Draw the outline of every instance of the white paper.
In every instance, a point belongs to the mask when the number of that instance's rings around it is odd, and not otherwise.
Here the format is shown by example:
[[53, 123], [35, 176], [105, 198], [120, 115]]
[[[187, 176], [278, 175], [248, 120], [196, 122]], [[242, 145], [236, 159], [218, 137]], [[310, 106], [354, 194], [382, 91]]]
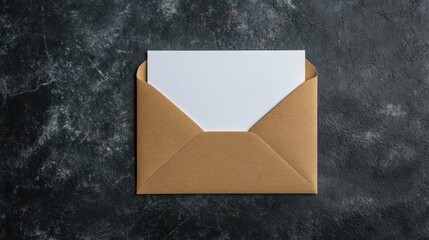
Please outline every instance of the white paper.
[[280, 51], [148, 51], [148, 82], [164, 95], [185, 113], [205, 131], [247, 131], [283, 99], [305, 81], [305, 51], [301, 50], [288, 51], [282, 50]]

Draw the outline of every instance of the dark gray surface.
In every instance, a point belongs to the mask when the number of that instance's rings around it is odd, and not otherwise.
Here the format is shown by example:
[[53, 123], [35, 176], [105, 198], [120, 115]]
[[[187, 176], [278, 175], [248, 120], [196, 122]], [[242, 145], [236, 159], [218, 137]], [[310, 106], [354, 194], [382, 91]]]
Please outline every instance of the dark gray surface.
[[[429, 1], [297, 1], [293, 0], [261, 1], [187, 1], [183, 0], [145, 1], [12, 1], [2, 0], [0, 7], [0, 239], [32, 238], [37, 239], [59, 238], [106, 239], [112, 238], [183, 239], [424, 239], [429, 239], [429, 148]], [[147, 49], [306, 49], [308, 58], [319, 68], [319, 196], [264, 195], [205, 195], [135, 196], [135, 69], [145, 58]]]

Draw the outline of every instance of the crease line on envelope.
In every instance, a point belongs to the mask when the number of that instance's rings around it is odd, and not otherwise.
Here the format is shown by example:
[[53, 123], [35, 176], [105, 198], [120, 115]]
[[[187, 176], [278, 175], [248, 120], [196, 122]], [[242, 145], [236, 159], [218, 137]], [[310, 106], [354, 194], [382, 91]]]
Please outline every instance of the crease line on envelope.
[[189, 145], [192, 142], [199, 136], [205, 132], [201, 132], [199, 133], [193, 137], [190, 141], [185, 144], [173, 155], [163, 164], [155, 171], [141, 183], [142, 186], [140, 187], [138, 192], [140, 192], [141, 189], [146, 182], [147, 182], [160, 170], [171, 160], [176, 156], [183, 151], [183, 149]]
[[290, 164], [288, 163], [286, 159], [285, 159], [281, 156], [268, 144], [259, 136], [256, 134], [252, 132], [248, 132], [254, 135], [258, 138], [259, 138], [261, 142], [267, 146], [271, 151], [285, 162], [291, 169], [297, 173], [297, 175], [301, 177], [310, 187], [315, 193], [316, 191], [312, 184], [303, 176]]

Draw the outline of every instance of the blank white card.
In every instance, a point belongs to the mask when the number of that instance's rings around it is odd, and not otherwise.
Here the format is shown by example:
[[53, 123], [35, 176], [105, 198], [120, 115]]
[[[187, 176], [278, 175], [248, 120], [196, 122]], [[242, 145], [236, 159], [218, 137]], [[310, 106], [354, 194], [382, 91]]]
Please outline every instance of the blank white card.
[[305, 81], [305, 51], [301, 50], [286, 51], [286, 50], [278, 51], [148, 51], [148, 82], [164, 95], [187, 115], [205, 131], [247, 131], [283, 99]]

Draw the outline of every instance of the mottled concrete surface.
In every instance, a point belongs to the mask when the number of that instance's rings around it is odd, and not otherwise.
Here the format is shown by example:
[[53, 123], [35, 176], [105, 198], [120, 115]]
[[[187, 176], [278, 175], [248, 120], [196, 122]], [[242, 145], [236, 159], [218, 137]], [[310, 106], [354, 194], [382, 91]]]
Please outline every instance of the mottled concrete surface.
[[[0, 239], [138, 239], [429, 239], [429, 0], [400, 1], [318, 1], [274, 0], [266, 1], [211, 1], [169, 0], [157, 1], [47, 0], [33, 1], [1, 0], [0, 8]], [[135, 69], [145, 58], [147, 49], [306, 49], [308, 57], [319, 69], [319, 196], [264, 195], [209, 195], [135, 196]]]

